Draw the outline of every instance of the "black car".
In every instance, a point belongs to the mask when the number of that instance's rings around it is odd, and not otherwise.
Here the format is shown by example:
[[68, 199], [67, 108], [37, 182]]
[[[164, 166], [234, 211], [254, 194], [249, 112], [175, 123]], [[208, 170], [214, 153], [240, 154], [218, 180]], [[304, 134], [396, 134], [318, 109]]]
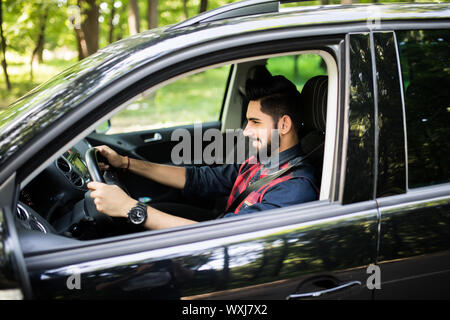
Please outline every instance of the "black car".
[[[377, 299], [450, 298], [450, 168], [449, 164], [450, 136], [450, 5], [438, 3], [322, 6], [279, 9], [281, 1], [250, 0], [221, 7], [176, 25], [151, 30], [112, 44], [80, 62], [15, 102], [0, 117], [0, 295], [30, 299], [117, 298], [173, 299]], [[92, 207], [86, 183], [91, 180], [90, 149], [105, 144], [126, 156], [161, 163], [173, 163], [172, 152], [179, 141], [173, 138], [177, 128], [201, 137], [210, 129], [220, 130], [225, 138], [244, 128], [246, 103], [242, 88], [256, 66], [264, 66], [273, 74], [283, 74], [294, 82], [305, 99], [302, 146], [310, 155], [320, 183], [320, 200], [237, 217], [210, 220], [188, 226], [156, 231], [138, 229], [107, 218]], [[216, 210], [223, 198], [188, 198], [177, 191], [126, 172], [106, 173], [105, 180], [122, 185], [132, 195], [147, 203], [168, 199]], [[200, 159], [189, 159], [178, 165], [221, 165]], [[209, 141], [197, 147], [204, 151]]]

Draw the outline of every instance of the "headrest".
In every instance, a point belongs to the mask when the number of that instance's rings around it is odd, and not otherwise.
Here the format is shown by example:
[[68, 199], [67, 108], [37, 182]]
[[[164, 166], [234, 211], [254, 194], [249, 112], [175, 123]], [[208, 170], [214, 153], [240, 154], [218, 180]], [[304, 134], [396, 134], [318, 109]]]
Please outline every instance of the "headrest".
[[[270, 77], [271, 75], [269, 71], [267, 69], [265, 65], [255, 65], [253, 66], [252, 66], [248, 69], [247, 74], [246, 80], [251, 79], [260, 79], [266, 77]], [[247, 102], [246, 99], [245, 80], [240, 87], [239, 85], [239, 92], [242, 98]]]
[[270, 72], [268, 70], [265, 65], [257, 65], [250, 67], [250, 68], [247, 73], [247, 79], [258, 79], [270, 77], [272, 76]]
[[304, 127], [305, 132], [309, 132], [314, 130], [324, 132], [326, 127], [327, 98], [328, 88], [328, 76], [315, 76], [307, 81], [304, 86], [301, 93], [303, 105], [302, 104]]

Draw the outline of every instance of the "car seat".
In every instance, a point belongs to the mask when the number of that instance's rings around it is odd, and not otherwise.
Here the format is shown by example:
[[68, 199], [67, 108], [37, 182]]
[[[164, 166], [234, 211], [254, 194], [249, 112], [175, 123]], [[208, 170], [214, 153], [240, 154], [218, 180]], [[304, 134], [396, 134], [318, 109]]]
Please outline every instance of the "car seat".
[[301, 146], [304, 153], [308, 155], [309, 162], [314, 166], [316, 178], [320, 186], [322, 172], [326, 122], [328, 83], [328, 77], [321, 75], [312, 78], [307, 81], [304, 86], [301, 93], [302, 97], [302, 116], [303, 122], [300, 130], [301, 142]]

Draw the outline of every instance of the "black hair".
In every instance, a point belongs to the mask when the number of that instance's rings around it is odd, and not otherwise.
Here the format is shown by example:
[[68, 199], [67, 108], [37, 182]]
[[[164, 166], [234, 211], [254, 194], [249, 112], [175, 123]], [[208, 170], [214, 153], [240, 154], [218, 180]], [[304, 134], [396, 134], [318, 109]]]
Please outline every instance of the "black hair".
[[246, 96], [249, 101], [260, 101], [261, 105], [261, 111], [271, 116], [275, 125], [282, 116], [287, 115], [291, 118], [295, 132], [299, 134], [301, 122], [301, 95], [294, 84], [283, 76], [272, 76], [264, 66], [255, 72], [253, 78], [246, 80]]

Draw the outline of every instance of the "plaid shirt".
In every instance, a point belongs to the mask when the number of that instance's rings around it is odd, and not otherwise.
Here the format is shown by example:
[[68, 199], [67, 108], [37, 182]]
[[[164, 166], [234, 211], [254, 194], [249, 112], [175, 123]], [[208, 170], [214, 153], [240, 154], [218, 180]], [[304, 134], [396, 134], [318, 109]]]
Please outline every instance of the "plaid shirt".
[[279, 162], [275, 163], [269, 161], [264, 165], [260, 163], [253, 161], [252, 157], [248, 159], [242, 164], [229, 164], [216, 167], [188, 167], [186, 173], [186, 182], [184, 190], [184, 195], [194, 195], [205, 197], [229, 195], [227, 203], [225, 217], [246, 214], [311, 201], [318, 199], [318, 190], [315, 183], [313, 167], [304, 160], [303, 165], [290, 171], [289, 173], [275, 179], [250, 193], [237, 207], [234, 212], [226, 212], [237, 197], [252, 183], [270, 174], [287, 167], [296, 162], [301, 160], [301, 148], [297, 145], [278, 154]]

